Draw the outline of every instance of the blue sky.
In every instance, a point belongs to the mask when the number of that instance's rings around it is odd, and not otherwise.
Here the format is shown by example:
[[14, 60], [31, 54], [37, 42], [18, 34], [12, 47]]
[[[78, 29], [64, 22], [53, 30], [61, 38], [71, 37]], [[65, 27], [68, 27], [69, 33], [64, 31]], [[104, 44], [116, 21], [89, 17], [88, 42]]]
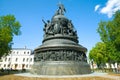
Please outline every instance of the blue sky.
[[65, 15], [68, 19], [72, 20], [74, 27], [76, 28], [79, 39], [79, 43], [87, 48], [88, 48], [88, 52], [98, 42], [100, 42], [100, 38], [99, 35], [96, 30], [98, 27], [98, 23], [102, 20], [107, 20], [111, 19], [113, 14], [119, 9], [120, 9], [120, 0], [0, 0], [0, 16], [4, 15], [11, 14], [15, 15], [16, 19], [20, 22], [22, 26], [21, 29], [22, 35], [18, 36], [15, 36], [13, 41], [14, 43], [13, 48], [22, 48], [26, 46], [27, 48], [35, 50], [34, 49], [37, 47], [42, 44], [43, 36], [43, 29], [44, 25], [41, 19], [44, 18], [44, 20], [50, 20], [51, 18], [54, 14], [58, 7], [57, 5], [60, 1], [65, 6], [67, 13], [66, 11]]

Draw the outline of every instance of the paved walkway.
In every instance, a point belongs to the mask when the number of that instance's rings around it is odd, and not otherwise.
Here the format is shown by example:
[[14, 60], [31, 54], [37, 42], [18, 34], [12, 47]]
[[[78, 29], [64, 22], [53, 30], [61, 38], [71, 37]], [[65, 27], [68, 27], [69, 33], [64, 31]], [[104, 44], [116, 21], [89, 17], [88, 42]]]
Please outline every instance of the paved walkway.
[[106, 73], [94, 72], [95, 73], [81, 75], [65, 75], [57, 76], [43, 75], [36, 75], [29, 73], [24, 73], [16, 74], [14, 75], [28, 77], [32, 77], [45, 78], [74, 78], [87, 77], [96, 77], [97, 76], [98, 77], [109, 78], [113, 80], [120, 80], [120, 76], [108, 75], [108, 73]]
[[99, 76], [104, 77], [108, 76], [107, 73], [103, 73], [93, 72], [95, 73], [81, 75], [64, 75], [58, 76], [44, 75], [35, 75], [30, 73], [26, 73], [14, 74], [20, 76], [32, 77], [36, 77], [49, 78], [66, 78], [70, 77], [68, 78], [81, 77], [90, 77]]

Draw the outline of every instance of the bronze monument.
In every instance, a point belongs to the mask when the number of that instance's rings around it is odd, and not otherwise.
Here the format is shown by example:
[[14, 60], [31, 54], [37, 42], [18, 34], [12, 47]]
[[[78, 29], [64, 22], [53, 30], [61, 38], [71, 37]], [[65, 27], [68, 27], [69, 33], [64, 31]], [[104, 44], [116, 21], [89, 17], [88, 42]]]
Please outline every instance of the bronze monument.
[[41, 46], [37, 47], [34, 51], [34, 64], [31, 71], [32, 73], [40, 75], [74, 75], [83, 74], [87, 74], [91, 73], [90, 67], [87, 62], [87, 58], [86, 55], [87, 49], [81, 45], [78, 44], [78, 40], [77, 31], [75, 30], [71, 20], [67, 19], [64, 15], [64, 14], [66, 11], [63, 5], [64, 4], [59, 4], [59, 8], [58, 9], [54, 15], [50, 21], [49, 19], [46, 23], [43, 19], [42, 21], [44, 22], [44, 30], [43, 28], [44, 34], [44, 38]]

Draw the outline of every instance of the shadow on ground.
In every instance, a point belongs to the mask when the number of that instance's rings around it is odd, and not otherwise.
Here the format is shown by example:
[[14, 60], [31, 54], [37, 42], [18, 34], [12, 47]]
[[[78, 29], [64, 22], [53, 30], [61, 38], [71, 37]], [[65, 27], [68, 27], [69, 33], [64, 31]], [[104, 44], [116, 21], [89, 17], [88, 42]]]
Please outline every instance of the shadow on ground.
[[0, 76], [8, 75], [13, 74], [22, 73], [29, 72], [25, 70], [26, 69], [20, 70], [16, 70], [4, 69], [5, 70], [1, 69], [0, 72]]

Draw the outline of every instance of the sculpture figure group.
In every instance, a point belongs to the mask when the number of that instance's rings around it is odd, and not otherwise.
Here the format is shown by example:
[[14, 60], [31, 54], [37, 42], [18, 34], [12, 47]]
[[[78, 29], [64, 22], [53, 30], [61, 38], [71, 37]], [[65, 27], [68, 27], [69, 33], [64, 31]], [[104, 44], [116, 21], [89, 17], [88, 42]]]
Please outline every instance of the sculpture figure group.
[[65, 13], [66, 11], [63, 5], [61, 4], [58, 5], [59, 7], [54, 16], [53, 17], [52, 21], [48, 20], [47, 21], [46, 23], [42, 18], [42, 20], [44, 24], [44, 30], [43, 28], [45, 35], [44, 33], [44, 37], [48, 37], [49, 35], [52, 36], [50, 35], [60, 34], [64, 35], [77, 36], [77, 34], [76, 30], [75, 30], [71, 20], [66, 19], [60, 16], [54, 19], [54, 17], [60, 15], [64, 15], [64, 11]]
[[60, 34], [64, 35], [77, 36], [77, 33], [73, 26], [73, 23], [72, 25], [71, 20], [69, 21], [65, 20], [67, 21], [62, 20], [58, 19], [60, 20], [53, 22], [55, 21], [50, 22], [49, 19], [46, 23], [42, 18], [42, 20], [44, 23], [44, 29], [43, 29], [45, 34], [45, 38], [46, 37], [50, 35]]

